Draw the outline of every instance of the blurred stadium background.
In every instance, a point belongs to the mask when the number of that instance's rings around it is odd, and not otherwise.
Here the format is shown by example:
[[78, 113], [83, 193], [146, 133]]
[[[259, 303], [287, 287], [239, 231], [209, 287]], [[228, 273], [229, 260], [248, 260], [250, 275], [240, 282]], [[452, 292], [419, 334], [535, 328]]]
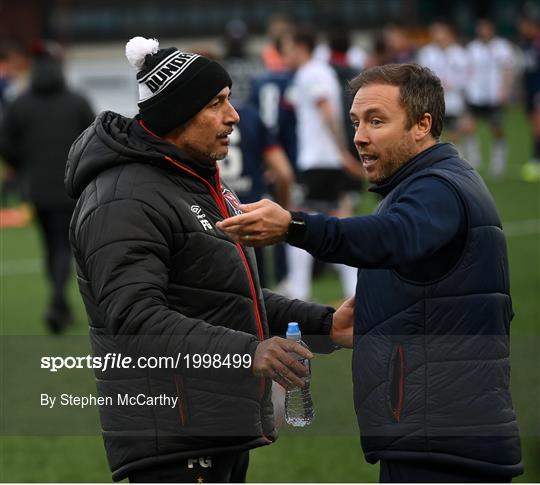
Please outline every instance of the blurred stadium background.
[[[350, 29], [354, 43], [369, 53], [375, 36], [386, 23], [396, 22], [405, 27], [413, 43], [419, 47], [427, 42], [427, 26], [433, 19], [442, 17], [454, 23], [463, 42], [473, 37], [475, 18], [488, 15], [493, 19], [500, 35], [517, 43], [516, 21], [525, 8], [540, 8], [540, 3], [515, 0], [444, 0], [437, 2], [426, 0], [314, 0], [310, 1], [222, 0], [148, 1], [19, 0], [0, 2], [0, 40], [29, 44], [41, 38], [58, 40], [66, 49], [66, 70], [72, 86], [88, 96], [96, 112], [109, 108], [130, 116], [135, 113], [137, 95], [134, 75], [123, 55], [124, 42], [134, 35], [157, 37], [163, 44], [224, 54], [226, 28], [232, 20], [241, 19], [247, 29], [246, 45], [249, 58], [257, 60], [264, 42], [267, 21], [274, 13], [285, 12], [295, 20], [312, 23], [320, 29], [321, 37], [337, 23]], [[540, 184], [521, 181], [520, 167], [531, 158], [533, 143], [517, 80], [511, 103], [505, 110], [504, 124], [508, 143], [508, 168], [503, 178], [491, 179], [485, 167], [481, 169], [500, 211], [508, 239], [512, 293], [516, 315], [512, 325], [512, 390], [522, 434], [525, 474], [515, 481], [540, 482]], [[350, 371], [350, 351], [341, 351], [329, 357], [318, 357], [314, 364], [313, 390], [317, 412], [317, 419], [310, 430], [283, 429], [279, 441], [275, 445], [252, 451], [248, 480], [254, 482], [377, 482], [378, 469], [363, 462], [353, 408]], [[110, 480], [96, 414], [94, 436], [15, 436], [0, 432], [0, 482], [98, 482]], [[0, 336], [46, 335], [42, 317], [48, 296], [38, 233], [34, 222], [24, 219], [18, 227], [2, 227], [0, 239]], [[326, 272], [314, 281], [313, 300], [325, 303], [337, 302], [341, 295], [336, 274]], [[73, 279], [69, 295], [75, 307], [76, 325], [69, 330], [69, 335], [86, 335], [85, 313]], [[481, 123], [477, 128], [485, 160], [489, 157], [491, 140], [487, 126]], [[363, 195], [359, 213], [370, 213], [377, 201], [369, 195]], [[9, 396], [1, 391], [1, 428], [11, 417], [2, 412]], [[11, 369], [5, 365], [0, 370], [0, 384]], [[18, 207], [20, 200], [7, 200], [8, 207]], [[32, 398], [32, 388], [26, 392]]]

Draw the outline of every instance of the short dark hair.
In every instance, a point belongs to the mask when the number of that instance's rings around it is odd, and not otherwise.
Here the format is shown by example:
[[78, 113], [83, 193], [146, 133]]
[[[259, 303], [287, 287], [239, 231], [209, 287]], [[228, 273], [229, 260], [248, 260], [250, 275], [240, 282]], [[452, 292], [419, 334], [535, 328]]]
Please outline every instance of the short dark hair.
[[421, 120], [425, 113], [429, 113], [432, 118], [431, 135], [438, 141], [443, 128], [445, 110], [444, 91], [440, 79], [429, 69], [416, 64], [389, 64], [381, 66], [377, 66], [363, 71], [349, 82], [350, 91], [354, 96], [361, 87], [376, 84], [383, 84], [399, 87], [399, 99], [407, 114], [407, 130]]
[[294, 29], [292, 33], [292, 39], [295, 44], [303, 45], [307, 48], [310, 53], [314, 51], [317, 43], [317, 35], [316, 31], [312, 25], [308, 24], [302, 24]]

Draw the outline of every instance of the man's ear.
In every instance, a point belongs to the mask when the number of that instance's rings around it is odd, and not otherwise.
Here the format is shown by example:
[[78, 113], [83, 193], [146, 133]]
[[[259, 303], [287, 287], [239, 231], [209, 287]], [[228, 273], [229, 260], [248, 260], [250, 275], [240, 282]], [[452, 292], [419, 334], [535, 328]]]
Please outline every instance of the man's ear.
[[432, 124], [432, 117], [430, 113], [425, 113], [421, 119], [414, 127], [414, 131], [413, 133], [416, 141], [419, 142], [426, 138], [425, 137], [429, 135], [431, 130]]

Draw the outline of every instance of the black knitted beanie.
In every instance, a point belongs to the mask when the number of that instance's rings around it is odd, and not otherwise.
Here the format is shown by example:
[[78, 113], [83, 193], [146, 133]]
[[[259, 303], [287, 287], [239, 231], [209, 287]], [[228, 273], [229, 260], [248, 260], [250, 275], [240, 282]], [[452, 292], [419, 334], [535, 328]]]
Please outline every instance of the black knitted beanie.
[[139, 89], [139, 113], [146, 126], [158, 135], [162, 135], [181, 125], [193, 117], [225, 87], [231, 87], [232, 83], [230, 76], [220, 64], [198, 54], [182, 52], [173, 47], [160, 50], [157, 39], [146, 39], [142, 37], [134, 37], [126, 45], [126, 55], [131, 65], [138, 70], [137, 77]]

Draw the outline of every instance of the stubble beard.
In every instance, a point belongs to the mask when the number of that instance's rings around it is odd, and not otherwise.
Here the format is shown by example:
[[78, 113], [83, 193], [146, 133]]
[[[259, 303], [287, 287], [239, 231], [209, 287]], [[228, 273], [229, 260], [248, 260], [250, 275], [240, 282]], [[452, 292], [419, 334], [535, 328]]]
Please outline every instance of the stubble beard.
[[399, 141], [387, 150], [382, 159], [380, 158], [378, 163], [380, 164], [381, 168], [380, 172], [373, 178], [369, 179], [369, 182], [379, 184], [389, 179], [404, 165], [417, 154], [416, 145], [410, 134], [405, 134]]
[[228, 154], [228, 151], [224, 153], [210, 153], [209, 156], [212, 160], [222, 160], [226, 158]]
[[[229, 147], [227, 146], [226, 146], [223, 152], [214, 152], [209, 154], [209, 157], [213, 160], [222, 160], [227, 157], [229, 151]], [[233, 130], [232, 129], [219, 133], [218, 133], [217, 137], [216, 137], [219, 142], [223, 136], [227, 136], [231, 134]]]
[[225, 159], [228, 153], [228, 149], [223, 152], [206, 152], [199, 149], [190, 144], [186, 144], [183, 149], [188, 155], [196, 161], [203, 163], [207, 163], [215, 161]]

